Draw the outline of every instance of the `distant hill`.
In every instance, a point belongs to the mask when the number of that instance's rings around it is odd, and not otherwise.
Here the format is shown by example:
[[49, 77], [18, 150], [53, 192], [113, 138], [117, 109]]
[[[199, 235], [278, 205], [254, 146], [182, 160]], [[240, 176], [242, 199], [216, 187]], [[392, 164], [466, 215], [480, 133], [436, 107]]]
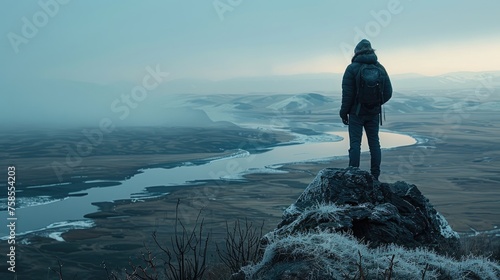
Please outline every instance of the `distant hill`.
[[[285, 93], [294, 94], [306, 92], [336, 92], [341, 90], [342, 73], [318, 73], [316, 74], [282, 75], [239, 78], [215, 81], [198, 79], [179, 79], [171, 81], [162, 85], [164, 92], [176, 94], [232, 94], [271, 93], [280, 94]], [[492, 86], [500, 87], [500, 71], [490, 71], [488, 72], [460, 72], [452, 73], [436, 76], [426, 76], [413, 73], [407, 74], [391, 75], [391, 80], [395, 90], [401, 91], [418, 90], [438, 90], [472, 88], [476, 87], [484, 82], [486, 77], [491, 77], [485, 81]]]
[[332, 99], [317, 93], [310, 93], [308, 94], [303, 94], [295, 95], [267, 106], [267, 108], [275, 110], [290, 111], [304, 111], [316, 109], [319, 106], [321, 106], [328, 102], [332, 102]]

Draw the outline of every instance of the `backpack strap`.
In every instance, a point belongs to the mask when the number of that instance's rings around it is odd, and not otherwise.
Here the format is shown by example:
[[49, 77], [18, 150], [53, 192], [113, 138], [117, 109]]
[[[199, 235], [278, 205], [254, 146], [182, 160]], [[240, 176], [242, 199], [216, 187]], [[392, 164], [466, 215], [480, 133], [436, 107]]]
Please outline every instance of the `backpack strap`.
[[387, 73], [385, 69], [381, 64], [377, 62], [376, 66], [380, 69], [383, 75], [382, 76], [382, 80], [381, 80], [379, 85], [380, 89], [379, 90], [380, 96], [380, 100], [381, 104], [380, 105], [381, 109], [380, 116], [380, 125], [382, 126], [383, 123], [382, 118], [385, 122], [385, 111], [383, 105], [385, 103], [384, 100], [384, 96], [383, 92], [385, 88], [385, 80]]
[[361, 108], [361, 104], [359, 100], [359, 91], [361, 84], [361, 74], [362, 70], [366, 67], [366, 64], [361, 64], [360, 68], [357, 73], [355, 78], [356, 80], [356, 98], [355, 96], [356, 111], [355, 111], [357, 116], [359, 116], [359, 113]]

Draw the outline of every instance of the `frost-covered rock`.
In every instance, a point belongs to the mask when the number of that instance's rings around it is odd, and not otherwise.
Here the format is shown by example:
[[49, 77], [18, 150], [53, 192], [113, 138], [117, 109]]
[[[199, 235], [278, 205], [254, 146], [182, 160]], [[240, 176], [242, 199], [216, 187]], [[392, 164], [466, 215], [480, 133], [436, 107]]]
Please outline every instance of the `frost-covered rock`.
[[243, 267], [239, 273], [233, 275], [232, 280], [247, 279], [436, 279], [500, 279], [500, 265], [483, 258], [473, 258], [456, 260], [441, 253], [449, 253], [459, 248], [458, 234], [452, 230], [444, 217], [437, 212], [416, 186], [401, 182], [389, 184], [375, 181], [369, 173], [355, 168], [322, 170], [303, 192], [294, 204], [290, 205], [284, 212], [282, 221], [275, 230], [265, 235], [262, 240], [265, 250], [261, 261], [253, 265]]
[[459, 246], [458, 234], [452, 230], [445, 218], [436, 211], [427, 198], [423, 196], [416, 186], [403, 182], [398, 182], [389, 184], [375, 181], [369, 173], [355, 168], [345, 169], [325, 169], [320, 171], [316, 177], [293, 204], [284, 211], [283, 220], [274, 232], [267, 235], [268, 239], [272, 235], [285, 235], [309, 232], [313, 230], [329, 230], [335, 232], [351, 232], [356, 238], [366, 241], [373, 247], [391, 243], [409, 248], [425, 247], [440, 252], [448, 252]]

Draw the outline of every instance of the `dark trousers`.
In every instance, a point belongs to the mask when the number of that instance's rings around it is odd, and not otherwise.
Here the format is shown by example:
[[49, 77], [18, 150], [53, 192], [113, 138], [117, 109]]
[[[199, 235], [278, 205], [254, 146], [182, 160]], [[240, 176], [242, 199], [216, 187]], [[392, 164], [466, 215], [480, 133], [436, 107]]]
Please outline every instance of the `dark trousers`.
[[371, 174], [378, 180], [380, 173], [381, 155], [381, 151], [379, 137], [379, 115], [363, 115], [357, 116], [353, 114], [349, 114], [349, 137], [350, 141], [349, 158], [349, 166], [359, 167], [360, 161], [361, 141], [364, 129], [366, 133], [371, 157]]

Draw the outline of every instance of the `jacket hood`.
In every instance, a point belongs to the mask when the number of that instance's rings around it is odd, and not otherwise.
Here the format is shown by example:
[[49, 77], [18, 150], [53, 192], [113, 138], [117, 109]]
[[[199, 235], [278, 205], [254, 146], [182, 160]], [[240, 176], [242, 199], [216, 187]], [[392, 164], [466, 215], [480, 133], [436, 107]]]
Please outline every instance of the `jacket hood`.
[[378, 59], [375, 53], [375, 50], [371, 47], [371, 43], [366, 39], [362, 39], [356, 46], [354, 50], [354, 56], [351, 61], [351, 62], [355, 62], [368, 64], [372, 64], [377, 63]]
[[356, 54], [366, 51], [373, 51], [372, 46], [371, 48], [371, 43], [366, 39], [362, 39], [356, 46], [354, 50], [355, 55]]

